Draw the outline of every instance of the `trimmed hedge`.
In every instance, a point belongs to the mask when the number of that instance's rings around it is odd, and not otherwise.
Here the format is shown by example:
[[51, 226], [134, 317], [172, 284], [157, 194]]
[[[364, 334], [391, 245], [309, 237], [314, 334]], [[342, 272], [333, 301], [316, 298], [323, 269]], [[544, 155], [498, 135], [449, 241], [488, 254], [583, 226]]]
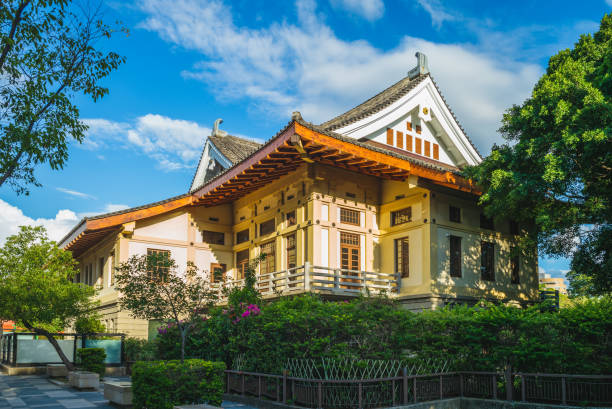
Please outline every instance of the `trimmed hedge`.
[[196, 359], [190, 359], [183, 362], [177, 360], [169, 361], [137, 361], [132, 368], [133, 404], [135, 409], [172, 409], [175, 405], [188, 404], [201, 404], [205, 403], [215, 406], [220, 406], [222, 402], [222, 397], [224, 390], [224, 371], [226, 367], [223, 362], [213, 362]]
[[78, 367], [85, 371], [96, 372], [103, 378], [105, 371], [106, 364], [105, 366], [106, 353], [103, 348], [81, 348], [77, 350], [77, 357]]

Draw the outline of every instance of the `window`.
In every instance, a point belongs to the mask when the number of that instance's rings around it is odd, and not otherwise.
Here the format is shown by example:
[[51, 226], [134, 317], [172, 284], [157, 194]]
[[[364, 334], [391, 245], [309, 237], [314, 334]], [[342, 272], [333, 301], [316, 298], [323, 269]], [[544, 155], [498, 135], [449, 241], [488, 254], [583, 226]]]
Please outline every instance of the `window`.
[[481, 244], [481, 279], [488, 281], [495, 281], [494, 264], [494, 243], [490, 242], [482, 241]]
[[236, 233], [236, 244], [241, 244], [239, 243], [247, 242], [249, 239], [249, 229], [245, 229]]
[[275, 247], [276, 241], [271, 241], [261, 245], [260, 249], [262, 254], [266, 255], [265, 259], [261, 261], [260, 266], [260, 275], [263, 275], [269, 273], [275, 272]]
[[204, 230], [203, 232], [202, 230], [202, 238], [203, 242], [210, 244], [224, 245], [225, 243], [225, 234], [222, 232], [220, 232]]
[[520, 284], [520, 258], [518, 254], [512, 256], [510, 262], [511, 260], [511, 283], [514, 284]]
[[297, 254], [296, 249], [297, 251], [296, 240], [296, 233], [293, 234], [286, 237], [286, 246], [287, 268], [290, 269], [296, 267], [297, 263]]
[[391, 212], [391, 225], [393, 226], [409, 222], [411, 221], [411, 217], [412, 213], [411, 211], [411, 207], [408, 207], [397, 211]]
[[403, 278], [409, 277], [409, 240], [406, 236], [405, 238], [395, 239], [395, 260], [396, 272]]
[[510, 220], [512, 221], [509, 221], [509, 226], [510, 234], [514, 235], [518, 235], [519, 233], [519, 226], [518, 222], [514, 221]]
[[360, 212], [358, 211], [345, 208], [340, 208], [340, 221], [343, 223], [355, 225], [359, 226], [360, 224]]
[[259, 225], [260, 229], [260, 236], [261, 236], [272, 233], [275, 229], [275, 220], [274, 218], [264, 222]]
[[451, 235], [450, 238], [450, 277], [462, 277], [462, 260], [461, 241], [461, 237]]
[[150, 279], [152, 279], [164, 281], [169, 271], [170, 263], [170, 250], [147, 249], [148, 269], [149, 267], [148, 275]]
[[452, 206], [453, 205], [449, 206], [449, 220], [452, 222], [461, 223], [461, 211], [460, 207]]
[[75, 281], [76, 283], [80, 283], [81, 281], [81, 273], [79, 273], [81, 272], [77, 273], [75, 277]]
[[237, 253], [236, 257], [237, 275], [236, 279], [244, 279], [246, 274], [247, 269], [249, 264], [249, 250], [247, 249]]
[[360, 238], [358, 234], [347, 233], [342, 231], [340, 234], [341, 262], [341, 268], [351, 270], [360, 270]]
[[104, 273], [103, 275], [104, 269], [105, 259], [104, 257], [100, 257], [99, 260], [99, 275], [101, 278], [102, 285], [103, 287]]
[[291, 226], [295, 225], [297, 221], [296, 216], [296, 212], [294, 209], [293, 211], [287, 212], [286, 215], [287, 226]]
[[491, 218], [486, 217], [482, 212], [480, 215], [480, 227], [485, 229], [494, 230], [494, 226], [493, 219]]
[[225, 281], [226, 265], [224, 264], [215, 263], [211, 263], [211, 282], [214, 283], [218, 283], [223, 282]]
[[114, 259], [115, 255], [114, 251], [110, 253], [109, 264], [109, 287], [114, 285]]

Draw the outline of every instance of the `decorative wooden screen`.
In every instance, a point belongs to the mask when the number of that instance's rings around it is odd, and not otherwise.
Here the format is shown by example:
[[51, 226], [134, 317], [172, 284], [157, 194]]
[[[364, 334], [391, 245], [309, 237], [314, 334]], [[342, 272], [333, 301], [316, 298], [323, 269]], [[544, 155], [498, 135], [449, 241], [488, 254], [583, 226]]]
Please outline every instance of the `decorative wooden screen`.
[[211, 270], [211, 282], [216, 283], [225, 282], [226, 265], [224, 264], [215, 263], [211, 263], [210, 272]]
[[340, 234], [341, 262], [341, 269], [360, 270], [360, 236], [357, 234], [342, 232]]
[[402, 278], [406, 278], [409, 277], [409, 240], [406, 236], [405, 238], [395, 239], [395, 256], [396, 272], [399, 273]]
[[249, 240], [249, 229], [245, 229], [236, 233], [236, 244], [239, 244], [245, 242]]
[[403, 133], [399, 131], [397, 131], [396, 134], [396, 146], [401, 149], [405, 148], [404, 147], [403, 137]]
[[462, 277], [462, 260], [461, 241], [461, 237], [450, 235], [450, 277]]
[[514, 284], [520, 284], [520, 259], [519, 255], [515, 255], [511, 257], [511, 283]]
[[204, 243], [213, 244], [224, 245], [225, 243], [225, 234], [222, 232], [220, 232], [204, 230], [203, 232], [202, 230], [202, 239]]
[[244, 279], [249, 263], [249, 250], [247, 249], [242, 251], [241, 251], [236, 254], [236, 263], [237, 275], [236, 279]]
[[275, 253], [276, 241], [271, 241], [266, 243], [265, 243], [260, 246], [261, 253], [266, 255], [264, 260], [261, 261], [260, 266], [260, 273], [261, 275], [269, 273], [275, 272]]
[[453, 205], [449, 206], [449, 220], [452, 222], [461, 223], [461, 211], [460, 207], [452, 206]]
[[389, 128], [388, 128], [386, 132], [387, 132], [387, 144], [389, 145], [393, 145], [393, 130]]
[[296, 235], [295, 233], [286, 237], [286, 249], [287, 267], [288, 269], [296, 267], [297, 263], [297, 254]]
[[482, 241], [481, 244], [481, 279], [488, 281], [495, 281], [494, 264], [494, 243], [490, 242]]
[[437, 144], [433, 144], [433, 157], [435, 160], [439, 160], [439, 145]]
[[431, 155], [431, 145], [430, 141], [425, 140], [424, 143], [424, 155], [428, 157], [432, 156]]
[[340, 208], [340, 220], [342, 223], [356, 225], [360, 225], [360, 212], [358, 211], [345, 208]]
[[275, 219], [273, 218], [263, 222], [259, 225], [260, 229], [260, 236], [266, 235], [271, 233], [274, 232], [275, 228]]
[[397, 211], [391, 212], [391, 225], [393, 226], [409, 222], [411, 221], [411, 207], [406, 207], [408, 208], [404, 208]]
[[148, 267], [148, 274], [150, 279], [160, 280], [164, 281], [169, 271], [170, 250], [151, 249], [147, 249]]

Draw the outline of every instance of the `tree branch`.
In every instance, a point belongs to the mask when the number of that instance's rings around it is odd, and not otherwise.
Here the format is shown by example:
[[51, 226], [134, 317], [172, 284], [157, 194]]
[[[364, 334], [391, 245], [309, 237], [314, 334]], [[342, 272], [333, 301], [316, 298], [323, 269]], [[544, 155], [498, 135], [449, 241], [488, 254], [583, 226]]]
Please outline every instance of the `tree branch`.
[[27, 0], [22, 2], [18, 8], [16, 12], [15, 16], [12, 22], [11, 30], [10, 30], [7, 42], [4, 46], [0, 55], [0, 72], [2, 72], [4, 63], [9, 52], [12, 46], [14, 36], [18, 26], [21, 20], [21, 15], [26, 6], [30, 3], [31, 0]]

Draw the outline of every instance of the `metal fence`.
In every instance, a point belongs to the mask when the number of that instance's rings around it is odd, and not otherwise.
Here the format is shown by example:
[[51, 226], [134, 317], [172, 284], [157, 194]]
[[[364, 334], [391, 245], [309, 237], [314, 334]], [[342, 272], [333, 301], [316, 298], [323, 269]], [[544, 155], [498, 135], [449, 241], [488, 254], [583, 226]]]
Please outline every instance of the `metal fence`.
[[487, 399], [541, 403], [612, 406], [612, 376], [598, 376], [555, 374], [500, 373], [492, 372], [457, 372], [422, 375], [408, 375], [406, 369], [400, 376], [372, 379], [348, 380], [310, 379], [289, 376], [287, 372], [281, 375], [226, 370], [228, 392], [310, 408], [331, 408], [335, 409], [354, 408], [381, 408], [458, 397], [471, 397]]
[[[37, 366], [62, 363], [56, 350], [46, 338], [35, 333], [5, 333], [0, 336], [0, 363], [16, 367]], [[124, 345], [125, 335], [120, 333], [75, 334], [71, 333], [52, 333], [62, 351], [70, 362], [76, 363], [76, 352], [78, 348], [91, 348], [95, 347], [105, 349], [107, 357], [105, 362], [107, 366], [123, 366], [125, 361], [125, 354]]]

